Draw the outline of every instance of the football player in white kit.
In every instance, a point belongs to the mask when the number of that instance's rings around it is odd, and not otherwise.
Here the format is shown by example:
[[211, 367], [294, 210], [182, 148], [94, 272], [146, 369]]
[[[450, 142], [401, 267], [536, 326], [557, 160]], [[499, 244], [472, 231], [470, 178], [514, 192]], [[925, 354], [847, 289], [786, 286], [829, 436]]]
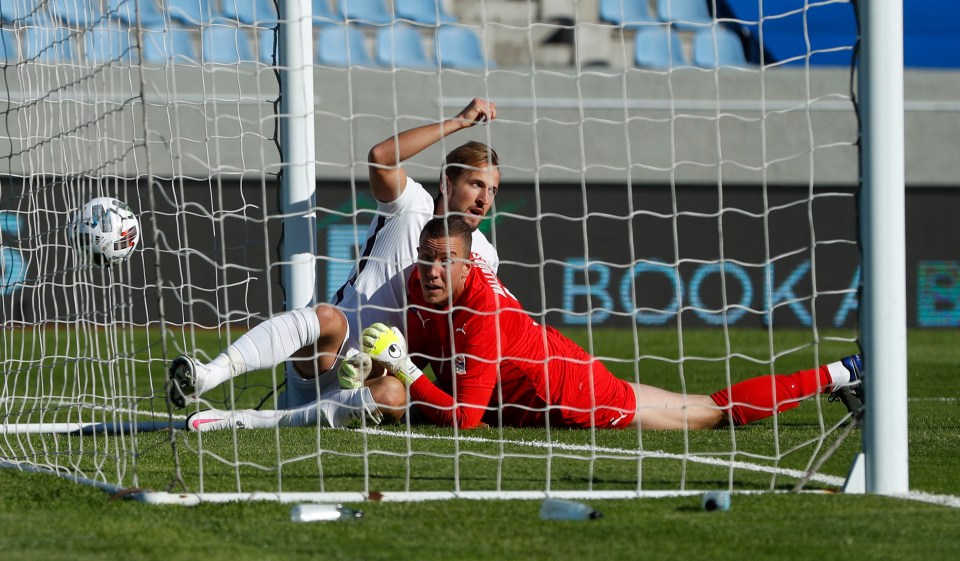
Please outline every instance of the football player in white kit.
[[[187, 429], [199, 431], [229, 428], [267, 428], [277, 426], [305, 426], [318, 423], [333, 427], [348, 427], [382, 422], [385, 403], [405, 404], [405, 395], [375, 395], [362, 383], [369, 369], [369, 358], [360, 352], [359, 338], [363, 328], [374, 323], [403, 326], [406, 304], [406, 281], [415, 263], [419, 235], [425, 223], [434, 216], [461, 214], [473, 227], [473, 252], [496, 270], [500, 261], [495, 248], [476, 228], [492, 206], [500, 181], [498, 154], [483, 143], [470, 142], [453, 150], [446, 156], [437, 197], [431, 196], [422, 185], [410, 178], [400, 164], [454, 132], [496, 119], [495, 103], [476, 98], [453, 118], [404, 131], [373, 146], [368, 155], [371, 190], [378, 203], [376, 215], [369, 228], [357, 263], [332, 303], [282, 312], [254, 327], [207, 364], [187, 355], [175, 358], [169, 369], [169, 399], [174, 406], [181, 409], [209, 390], [245, 372], [272, 368], [292, 357], [297, 374], [289, 383], [296, 385], [299, 393], [318, 398], [306, 405], [284, 410], [209, 410], [192, 413], [187, 419]], [[397, 385], [372, 385], [374, 391], [388, 391]], [[403, 409], [398, 406], [394, 421], [402, 417]]]

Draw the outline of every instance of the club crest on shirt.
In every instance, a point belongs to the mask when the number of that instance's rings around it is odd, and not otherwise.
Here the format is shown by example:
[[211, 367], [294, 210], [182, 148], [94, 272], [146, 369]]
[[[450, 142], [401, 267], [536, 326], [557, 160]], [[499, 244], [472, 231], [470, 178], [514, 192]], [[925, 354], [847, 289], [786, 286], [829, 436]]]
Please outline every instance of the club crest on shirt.
[[466, 373], [466, 356], [461, 354], [457, 354], [454, 359], [454, 375], [462, 375]]

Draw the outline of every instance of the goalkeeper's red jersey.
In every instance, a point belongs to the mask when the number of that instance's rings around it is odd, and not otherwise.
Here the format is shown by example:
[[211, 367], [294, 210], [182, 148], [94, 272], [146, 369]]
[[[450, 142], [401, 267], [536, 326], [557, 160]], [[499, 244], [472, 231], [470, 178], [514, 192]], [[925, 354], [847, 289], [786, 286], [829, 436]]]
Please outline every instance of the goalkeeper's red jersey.
[[472, 428], [484, 422], [492, 426], [544, 426], [549, 418], [551, 426], [604, 427], [621, 427], [629, 425], [635, 415], [636, 397], [631, 385], [614, 377], [599, 361], [554, 329], [540, 325], [524, 312], [518, 302], [481, 258], [473, 254], [474, 264], [465, 282], [465, 289], [452, 306], [440, 309], [424, 302], [416, 268], [408, 281], [407, 339], [412, 360], [421, 368], [430, 365], [437, 379], [435, 384], [423, 375], [410, 388], [411, 399], [430, 420], [440, 425]]

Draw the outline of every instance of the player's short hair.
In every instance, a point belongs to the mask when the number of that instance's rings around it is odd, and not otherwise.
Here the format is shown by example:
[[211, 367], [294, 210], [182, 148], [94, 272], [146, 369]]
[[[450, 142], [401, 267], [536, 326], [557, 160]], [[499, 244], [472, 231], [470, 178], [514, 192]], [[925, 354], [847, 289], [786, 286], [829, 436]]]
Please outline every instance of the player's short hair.
[[449, 238], [461, 240], [461, 246], [468, 257], [472, 249], [472, 230], [470, 226], [462, 216], [448, 216], [446, 217], [436, 217], [428, 221], [422, 229], [419, 240], [421, 245], [428, 239]]
[[470, 141], [460, 146], [447, 154], [442, 174], [454, 182], [467, 170], [486, 166], [499, 167], [499, 157], [494, 149], [483, 143], [475, 141]]

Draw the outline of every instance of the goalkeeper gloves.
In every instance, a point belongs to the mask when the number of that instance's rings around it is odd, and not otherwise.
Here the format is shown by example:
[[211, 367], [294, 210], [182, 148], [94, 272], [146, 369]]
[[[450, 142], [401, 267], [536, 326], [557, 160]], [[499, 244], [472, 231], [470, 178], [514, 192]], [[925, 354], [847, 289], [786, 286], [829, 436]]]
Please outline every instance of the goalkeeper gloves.
[[389, 372], [407, 385], [414, 383], [423, 374], [413, 363], [408, 356], [406, 343], [404, 337], [397, 328], [388, 326], [382, 323], [376, 323], [363, 330], [361, 338], [361, 344], [364, 352], [368, 354], [372, 359], [382, 365]]
[[362, 387], [364, 382], [371, 372], [372, 366], [372, 361], [370, 356], [355, 349], [349, 349], [338, 370], [338, 376], [339, 384], [342, 389], [358, 389]]

